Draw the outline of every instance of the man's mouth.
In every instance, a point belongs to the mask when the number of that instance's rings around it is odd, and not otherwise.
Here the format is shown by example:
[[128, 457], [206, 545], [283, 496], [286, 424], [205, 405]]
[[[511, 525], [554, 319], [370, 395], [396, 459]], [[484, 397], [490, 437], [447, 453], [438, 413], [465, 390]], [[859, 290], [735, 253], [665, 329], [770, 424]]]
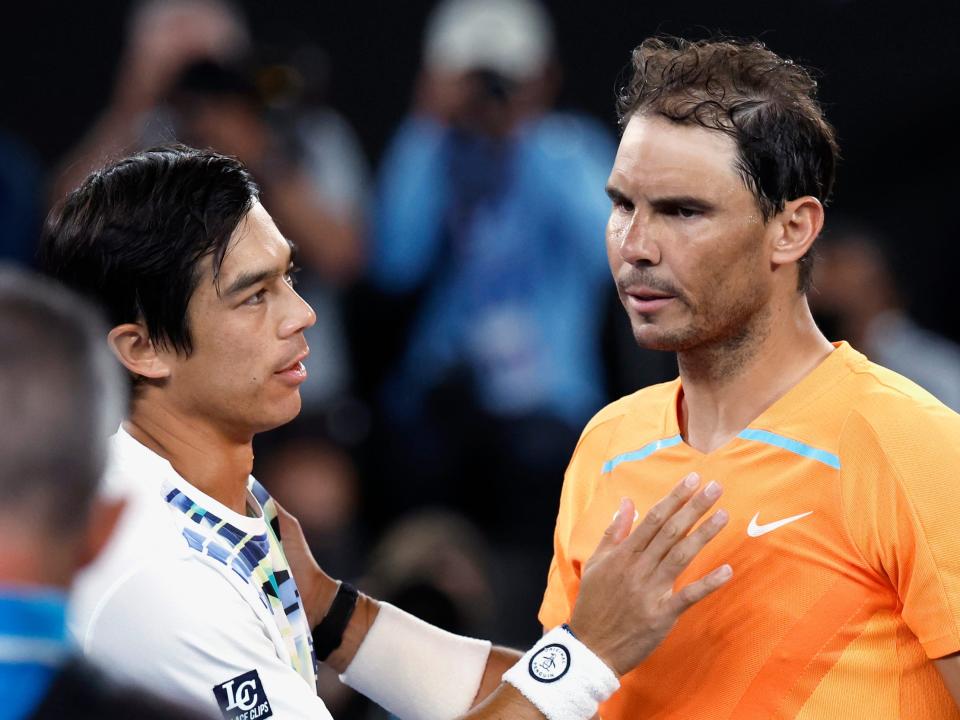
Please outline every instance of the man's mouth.
[[280, 376], [284, 379], [295, 383], [299, 383], [306, 379], [307, 373], [302, 361], [310, 354], [308, 348], [297, 355], [290, 364], [273, 373]]
[[665, 307], [677, 297], [665, 292], [646, 287], [633, 286], [624, 289], [624, 294], [630, 308], [641, 314], [649, 314], [657, 311]]

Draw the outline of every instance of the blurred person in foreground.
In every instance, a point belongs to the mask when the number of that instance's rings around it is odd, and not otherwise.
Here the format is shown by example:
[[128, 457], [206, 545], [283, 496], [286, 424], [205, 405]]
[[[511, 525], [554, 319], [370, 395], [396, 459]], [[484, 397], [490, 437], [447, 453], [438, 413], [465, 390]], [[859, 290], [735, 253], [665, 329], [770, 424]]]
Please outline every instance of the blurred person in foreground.
[[602, 188], [615, 148], [605, 128], [583, 115], [551, 111], [559, 81], [551, 21], [545, 8], [534, 0], [448, 0], [437, 5], [426, 28], [422, 65], [412, 112], [394, 136], [379, 171], [368, 268], [374, 284], [389, 296], [417, 297], [409, 336], [383, 396], [394, 444], [391, 466], [402, 481], [387, 489], [399, 509], [442, 500], [466, 514], [515, 551], [535, 544], [538, 558], [518, 582], [543, 572], [549, 557], [548, 537], [565, 459], [581, 425], [605, 398], [599, 346], [605, 295], [603, 254], [598, 242], [608, 211]]
[[634, 50], [632, 74], [619, 99], [623, 137], [606, 187], [611, 201], [606, 247], [613, 276], [638, 344], [678, 355], [680, 378], [627, 395], [603, 409], [585, 428], [567, 471], [555, 535], [555, 555], [540, 616], [547, 629], [567, 620], [581, 585], [582, 567], [623, 495], [640, 499], [641, 506], [669, 486], [669, 477], [692, 471], [724, 481], [731, 516], [728, 530], [689, 567], [694, 575], [721, 557], [734, 561], [738, 573], [727, 591], [692, 608], [656, 652], [623, 679], [621, 691], [601, 709], [605, 718], [671, 717], [698, 718], [958, 718], [955, 698], [960, 697], [960, 553], [955, 526], [960, 513], [960, 417], [916, 384], [871, 362], [845, 342], [831, 344], [815, 325], [807, 302], [814, 242], [822, 227], [837, 156], [835, 136], [815, 98], [816, 84], [807, 71], [756, 43], [649, 38]]
[[960, 346], [946, 338], [917, 324], [908, 314], [903, 293], [891, 268], [890, 241], [868, 224], [852, 218], [845, 218], [831, 224], [818, 251], [820, 258], [815, 270], [811, 298], [812, 310], [833, 327], [838, 337], [844, 337], [877, 362], [913, 380], [955, 411], [960, 410]]
[[85, 651], [117, 673], [232, 720], [255, 717], [329, 718], [316, 690], [316, 663], [322, 660], [342, 674], [343, 681], [403, 718], [512, 717], [590, 718], [618, 685], [617, 678], [651, 652], [683, 611], [727, 581], [733, 571], [725, 564], [684, 587], [674, 586], [674, 578], [724, 526], [723, 510], [698, 523], [720, 495], [719, 485], [689, 474], [634, 528], [635, 506], [625, 498], [589, 564], [569, 626], [546, 635], [527, 655], [442, 631], [329, 577], [315, 563], [298, 524], [251, 475], [253, 435], [287, 423], [300, 412], [299, 386], [306, 380], [304, 331], [314, 322], [313, 312], [293, 288], [294, 251], [258, 199], [258, 188], [240, 161], [216, 153], [175, 146], [144, 151], [92, 174], [49, 219], [41, 244], [41, 264], [48, 273], [103, 305], [110, 321], [106, 341], [132, 380], [130, 413], [112, 440], [108, 487], [128, 499], [129, 509], [102, 560], [80, 579], [72, 627]]
[[89, 305], [51, 282], [0, 264], [0, 481], [0, 643], [0, 685], [3, 689], [3, 717], [7, 720], [62, 718], [195, 718], [193, 711], [165, 703], [138, 690], [115, 685], [82, 659], [67, 638], [66, 615], [67, 593], [78, 571], [96, 557], [108, 541], [124, 503], [97, 495], [106, 459], [106, 438], [119, 422], [127, 392], [120, 373], [103, 342], [105, 326]]

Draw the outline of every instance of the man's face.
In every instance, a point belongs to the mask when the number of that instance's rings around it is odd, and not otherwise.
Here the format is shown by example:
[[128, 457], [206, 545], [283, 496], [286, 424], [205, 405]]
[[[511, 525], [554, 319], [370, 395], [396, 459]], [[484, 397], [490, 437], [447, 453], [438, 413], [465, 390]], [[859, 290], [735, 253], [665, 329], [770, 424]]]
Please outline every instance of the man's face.
[[193, 341], [193, 353], [187, 358], [170, 353], [166, 358], [172, 370], [167, 386], [178, 408], [190, 416], [209, 420], [219, 429], [241, 436], [270, 429], [294, 419], [300, 409], [299, 385], [307, 378], [301, 361], [309, 351], [302, 332], [316, 321], [314, 312], [291, 287], [291, 248], [262, 206], [257, 202], [240, 223], [230, 241], [221, 267], [218, 285], [214, 284], [211, 258], [202, 261], [200, 282], [188, 305], [187, 318]]
[[733, 140], [726, 135], [695, 126], [679, 125], [663, 118], [635, 115], [625, 128], [607, 188], [613, 204], [606, 232], [608, 257], [618, 293], [630, 319], [634, 335], [641, 346], [659, 350], [684, 351], [711, 344], [739, 343], [750, 333], [769, 302], [772, 286], [766, 228], [754, 197], [735, 170], [736, 150]]

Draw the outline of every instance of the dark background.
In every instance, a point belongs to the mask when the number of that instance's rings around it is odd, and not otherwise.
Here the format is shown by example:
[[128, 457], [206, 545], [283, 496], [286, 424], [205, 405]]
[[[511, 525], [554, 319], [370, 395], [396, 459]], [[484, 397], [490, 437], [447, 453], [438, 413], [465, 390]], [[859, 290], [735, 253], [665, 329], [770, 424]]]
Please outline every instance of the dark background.
[[[833, 208], [858, 213], [885, 229], [895, 241], [893, 251], [898, 277], [904, 284], [913, 310], [921, 321], [960, 340], [960, 317], [954, 310], [955, 268], [958, 263], [956, 177], [960, 155], [956, 135], [957, 89], [960, 85], [960, 3], [811, 0], [796, 3], [687, 1], [659, 3], [597, 1], [548, 4], [554, 16], [564, 77], [560, 106], [586, 110], [614, 126], [613, 99], [616, 82], [634, 44], [655, 32], [702, 36], [713, 30], [761, 38], [777, 52], [818, 69], [826, 112], [839, 131], [843, 158]], [[3, 33], [0, 125], [27, 141], [47, 168], [76, 142], [108, 98], [129, 3], [116, 0], [76, 3], [41, 1], [6, 8]], [[324, 47], [329, 55], [328, 100], [353, 123], [374, 167], [390, 134], [406, 110], [420, 53], [422, 26], [432, 3], [421, 0], [405, 2], [325, 3], [302, 0], [248, 0], [242, 4], [252, 25], [254, 40], [264, 53], [280, 56], [289, 48], [308, 41]]]

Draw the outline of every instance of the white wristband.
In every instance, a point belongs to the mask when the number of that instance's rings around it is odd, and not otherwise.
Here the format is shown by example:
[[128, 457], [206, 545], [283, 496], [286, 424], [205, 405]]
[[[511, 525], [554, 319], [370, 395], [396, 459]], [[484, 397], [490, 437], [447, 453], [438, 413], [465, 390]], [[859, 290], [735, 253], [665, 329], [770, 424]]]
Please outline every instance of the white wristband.
[[558, 627], [545, 634], [523, 657], [502, 676], [502, 680], [512, 685], [550, 720], [588, 720], [596, 714], [599, 704], [607, 700], [620, 686], [615, 673], [567, 629]]
[[340, 677], [341, 681], [369, 698], [402, 720], [451, 720], [464, 714], [469, 710], [480, 686], [492, 643], [452, 634], [429, 624], [387, 603], [380, 602], [378, 614], [350, 664]]

